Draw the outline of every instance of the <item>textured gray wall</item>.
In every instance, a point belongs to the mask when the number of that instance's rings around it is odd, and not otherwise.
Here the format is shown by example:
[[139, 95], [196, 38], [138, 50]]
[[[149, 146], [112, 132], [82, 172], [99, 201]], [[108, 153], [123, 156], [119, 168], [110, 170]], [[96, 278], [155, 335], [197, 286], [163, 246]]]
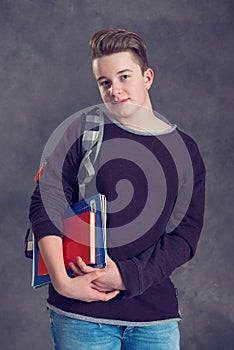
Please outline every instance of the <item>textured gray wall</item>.
[[52, 349], [49, 333], [47, 312], [45, 308], [46, 288], [35, 291], [30, 288], [30, 265], [23, 255], [23, 239], [26, 226], [29, 200], [34, 185], [32, 179], [37, 169], [43, 148], [49, 135], [61, 121], [79, 109], [99, 102], [99, 97], [90, 69], [88, 41], [93, 32], [100, 29], [114, 27], [124, 27], [136, 31], [143, 36], [148, 44], [150, 65], [156, 70], [156, 79], [151, 93], [154, 108], [191, 134], [198, 142], [207, 167], [207, 194], [206, 221], [196, 257], [173, 274], [173, 278], [180, 292], [179, 296], [181, 309], [184, 319], [180, 326], [182, 333], [182, 350], [232, 350], [234, 345], [234, 298], [233, 294], [234, 276], [232, 268], [234, 263], [233, 216], [233, 166], [234, 146], [232, 129], [233, 125], [234, 49], [234, 2], [225, 0], [159, 0], [130, 1], [82, 0], [0, 0], [0, 91], [1, 135], [0, 139], [1, 161], [1, 252], [0, 256], [1, 278], [1, 324], [0, 339], [1, 349]]

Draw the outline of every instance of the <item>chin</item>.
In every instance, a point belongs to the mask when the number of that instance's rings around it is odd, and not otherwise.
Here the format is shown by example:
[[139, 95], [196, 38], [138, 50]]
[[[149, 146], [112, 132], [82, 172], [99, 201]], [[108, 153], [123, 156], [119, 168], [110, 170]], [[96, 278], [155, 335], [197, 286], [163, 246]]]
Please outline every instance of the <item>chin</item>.
[[138, 106], [134, 104], [116, 105], [114, 105], [110, 103], [108, 103], [107, 106], [108, 109], [111, 114], [116, 117], [121, 118], [129, 118], [134, 115], [137, 111], [138, 110]]

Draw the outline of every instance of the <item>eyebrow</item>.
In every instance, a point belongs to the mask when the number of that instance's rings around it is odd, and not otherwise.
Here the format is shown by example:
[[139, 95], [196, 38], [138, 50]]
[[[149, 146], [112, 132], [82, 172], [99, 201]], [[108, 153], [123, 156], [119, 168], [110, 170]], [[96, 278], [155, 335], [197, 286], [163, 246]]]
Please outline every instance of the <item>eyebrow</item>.
[[[119, 71], [115, 74], [119, 75], [127, 72], [133, 72], [133, 70], [129, 69], [124, 69]], [[101, 77], [97, 78], [97, 81], [99, 81], [103, 79], [108, 79], [108, 78], [104, 76], [99, 76]]]

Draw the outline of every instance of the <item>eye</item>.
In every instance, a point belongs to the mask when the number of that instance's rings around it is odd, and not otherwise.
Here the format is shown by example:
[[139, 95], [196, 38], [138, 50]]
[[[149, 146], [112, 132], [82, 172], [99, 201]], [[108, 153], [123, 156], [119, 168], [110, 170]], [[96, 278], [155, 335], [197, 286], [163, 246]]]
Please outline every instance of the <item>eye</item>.
[[100, 82], [100, 86], [104, 87], [108, 87], [110, 84], [111, 83], [107, 80], [102, 81]]
[[121, 76], [121, 80], [127, 80], [130, 76], [126, 74], [125, 74]]

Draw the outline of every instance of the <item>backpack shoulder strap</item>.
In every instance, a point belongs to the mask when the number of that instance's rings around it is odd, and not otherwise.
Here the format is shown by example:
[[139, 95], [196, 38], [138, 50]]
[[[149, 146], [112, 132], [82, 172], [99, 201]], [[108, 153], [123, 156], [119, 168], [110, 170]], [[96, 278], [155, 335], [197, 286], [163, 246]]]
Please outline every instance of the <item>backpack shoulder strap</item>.
[[79, 187], [79, 200], [85, 199], [85, 186], [91, 181], [95, 174], [94, 164], [95, 164], [98, 155], [101, 147], [103, 137], [104, 129], [104, 117], [102, 111], [95, 107], [92, 111], [85, 115], [85, 122], [83, 134], [82, 139], [82, 160], [80, 164], [77, 179]]

